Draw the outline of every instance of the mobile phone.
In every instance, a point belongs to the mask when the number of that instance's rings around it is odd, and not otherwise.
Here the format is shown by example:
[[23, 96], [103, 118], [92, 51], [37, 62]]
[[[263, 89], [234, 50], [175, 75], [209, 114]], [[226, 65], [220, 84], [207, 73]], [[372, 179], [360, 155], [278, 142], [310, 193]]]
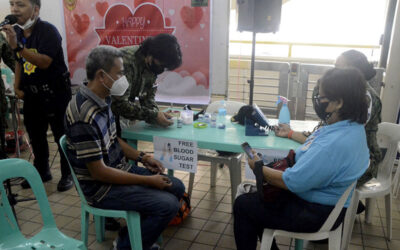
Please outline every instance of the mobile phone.
[[241, 145], [244, 151], [250, 159], [253, 159], [254, 157], [252, 150], [252, 149], [248, 143], [246, 142], [245, 142], [242, 144]]

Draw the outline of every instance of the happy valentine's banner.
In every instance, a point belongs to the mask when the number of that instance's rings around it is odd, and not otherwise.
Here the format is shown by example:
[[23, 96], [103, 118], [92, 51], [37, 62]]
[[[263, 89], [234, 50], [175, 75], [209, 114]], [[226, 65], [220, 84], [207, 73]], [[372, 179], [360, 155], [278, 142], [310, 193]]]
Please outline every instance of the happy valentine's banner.
[[158, 87], [156, 100], [164, 102], [200, 104], [208, 104], [210, 97], [210, 6], [192, 7], [191, 0], [181, 0], [177, 1], [165, 0], [110, 0], [106, 1], [98, 0], [64, 0], [64, 13], [67, 43], [68, 64], [73, 84], [81, 84], [86, 77], [85, 62], [87, 56], [91, 49], [99, 45], [110, 45], [118, 48], [133, 45], [139, 45], [145, 38], [162, 33], [168, 33], [176, 36], [180, 44], [183, 56], [182, 66], [171, 72], [165, 72], [158, 77], [157, 81]]

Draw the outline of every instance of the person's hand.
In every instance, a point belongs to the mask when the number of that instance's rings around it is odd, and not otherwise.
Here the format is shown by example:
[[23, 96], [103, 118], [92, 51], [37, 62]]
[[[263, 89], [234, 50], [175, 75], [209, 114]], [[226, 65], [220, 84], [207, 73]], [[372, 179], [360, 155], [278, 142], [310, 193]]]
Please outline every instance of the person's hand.
[[8, 43], [12, 49], [16, 49], [17, 47], [17, 35], [13, 27], [14, 26], [7, 24], [9, 25], [5, 25], [2, 27], [2, 31], [4, 31], [6, 35], [6, 39]]
[[15, 96], [16, 94], [17, 98], [22, 99], [24, 99], [24, 92], [22, 90], [18, 89], [14, 89], [15, 93]]
[[256, 151], [254, 150], [252, 150], [253, 155], [254, 155], [253, 159], [248, 158], [248, 163], [251, 169], [254, 169], [255, 165], [255, 162], [260, 160], [260, 159]]
[[155, 188], [162, 190], [164, 189], [172, 186], [172, 183], [170, 179], [166, 176], [158, 174], [155, 175], [149, 176], [148, 177], [148, 185]]
[[167, 127], [173, 124], [173, 123], [172, 119], [168, 119], [168, 117], [172, 117], [173, 116], [168, 115], [167, 117], [167, 114], [166, 113], [159, 111], [157, 115], [157, 122], [160, 126]]
[[173, 118], [172, 111], [170, 110], [166, 112], [164, 112], [164, 116], [168, 119], [172, 119]]
[[148, 169], [153, 172], [156, 173], [162, 173], [166, 170], [165, 169], [162, 164], [162, 163], [155, 159], [151, 156], [149, 155], [145, 155], [142, 160], [143, 165]]
[[274, 126], [274, 131], [276, 136], [287, 138], [289, 133], [291, 130], [290, 126], [287, 124], [279, 124], [278, 126]]

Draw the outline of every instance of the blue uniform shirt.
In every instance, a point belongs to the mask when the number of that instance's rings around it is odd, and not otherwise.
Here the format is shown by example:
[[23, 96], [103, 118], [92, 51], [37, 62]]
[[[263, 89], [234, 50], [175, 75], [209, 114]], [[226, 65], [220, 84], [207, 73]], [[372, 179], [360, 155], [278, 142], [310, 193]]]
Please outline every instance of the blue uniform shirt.
[[[305, 200], [311, 202], [326, 205], [335, 205], [340, 197], [350, 184], [356, 180], [364, 173], [368, 166], [369, 158], [369, 151], [367, 145], [365, 130], [363, 125], [346, 120], [322, 127], [309, 136], [305, 143], [296, 150], [296, 163], [292, 168], [288, 168], [283, 174], [283, 179], [289, 190]], [[345, 202], [345, 207], [349, 206], [350, 198]]]

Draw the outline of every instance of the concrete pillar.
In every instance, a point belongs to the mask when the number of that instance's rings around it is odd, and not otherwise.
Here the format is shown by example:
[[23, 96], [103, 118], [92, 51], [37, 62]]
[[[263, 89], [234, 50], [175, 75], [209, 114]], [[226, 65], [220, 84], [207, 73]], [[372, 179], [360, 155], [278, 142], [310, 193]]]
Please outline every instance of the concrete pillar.
[[396, 11], [392, 33], [391, 44], [389, 52], [388, 61], [386, 72], [385, 83], [385, 87], [382, 93], [382, 121], [395, 123], [399, 109], [400, 105], [400, 0], [397, 3]]

